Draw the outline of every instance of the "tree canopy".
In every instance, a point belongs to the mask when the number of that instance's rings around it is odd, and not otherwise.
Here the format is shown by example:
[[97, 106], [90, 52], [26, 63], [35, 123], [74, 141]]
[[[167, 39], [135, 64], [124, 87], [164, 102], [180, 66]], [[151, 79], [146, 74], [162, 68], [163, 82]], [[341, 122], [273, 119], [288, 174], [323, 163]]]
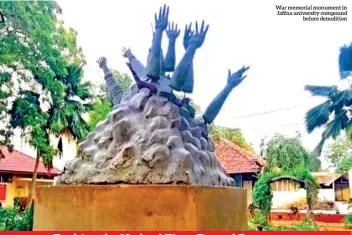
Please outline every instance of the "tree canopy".
[[[108, 96], [107, 88], [105, 83], [103, 84], [99, 84], [99, 86], [97, 90], [96, 98], [92, 109], [89, 114], [89, 125], [91, 130], [93, 130], [99, 122], [106, 119], [112, 107], [112, 104]], [[124, 73], [120, 73], [120, 72], [114, 69], [112, 71], [114, 77], [118, 82], [123, 90], [126, 91], [131, 87], [133, 81], [129, 75]]]
[[[35, 138], [30, 140], [31, 145], [39, 145], [44, 144], [46, 137], [42, 128], [50, 114], [41, 112], [38, 105], [34, 100], [38, 100], [38, 94], [48, 100], [55, 101], [55, 99], [61, 99], [65, 89], [65, 85], [60, 81], [56, 81], [57, 77], [67, 77], [69, 66], [74, 63], [80, 65], [84, 64], [84, 57], [81, 48], [77, 47], [76, 40], [77, 33], [72, 29], [65, 29], [63, 21], [59, 20], [58, 17], [62, 10], [54, 1], [0, 1], [0, 9], [4, 17], [5, 22], [0, 24], [0, 77], [2, 86], [0, 92], [0, 121], [6, 124], [0, 128], [0, 144], [11, 147], [10, 138], [12, 134], [11, 122], [13, 126], [24, 127], [31, 122], [31, 133]], [[30, 113], [32, 117], [28, 117], [19, 124], [12, 120], [8, 114], [13, 102], [17, 98], [22, 99], [23, 103], [15, 102], [18, 107], [30, 104], [26, 112]], [[54, 151], [47, 149], [47, 154], [51, 155]]]
[[[347, 89], [339, 89], [336, 85], [330, 86], [306, 85], [305, 90], [309, 91], [314, 96], [324, 97], [326, 101], [310, 109], [306, 115], [306, 128], [309, 134], [319, 127], [324, 127], [321, 140], [315, 150], [320, 155], [323, 147], [327, 139], [331, 137], [335, 139], [340, 135], [342, 130], [346, 130], [349, 136], [352, 134], [352, 121], [351, 117], [352, 94], [352, 90], [351, 86]], [[340, 48], [340, 53], [338, 61], [339, 65], [340, 79], [346, 79], [347, 77], [352, 75], [352, 43], [349, 45], [345, 45]]]
[[327, 145], [326, 151], [324, 151], [324, 158], [330, 163], [332, 167], [337, 167], [344, 159], [351, 158], [352, 156], [352, 144], [350, 138], [347, 136], [343, 135], [339, 137], [336, 140], [331, 143]]
[[265, 145], [261, 152], [262, 152], [263, 156], [267, 163], [267, 168], [269, 171], [278, 168], [286, 170], [291, 170], [300, 167], [305, 167], [312, 171], [317, 171], [320, 167], [320, 162], [316, 155], [308, 152], [303, 146], [299, 135], [292, 137], [287, 137], [283, 135], [279, 134], [275, 134]]
[[254, 150], [252, 145], [247, 143], [245, 139], [242, 134], [241, 130], [237, 128], [233, 129], [233, 128], [224, 127], [220, 126], [216, 126], [212, 123], [209, 127], [209, 129], [210, 133], [214, 139], [215, 140], [222, 138], [229, 140], [233, 142], [240, 147], [254, 153]]

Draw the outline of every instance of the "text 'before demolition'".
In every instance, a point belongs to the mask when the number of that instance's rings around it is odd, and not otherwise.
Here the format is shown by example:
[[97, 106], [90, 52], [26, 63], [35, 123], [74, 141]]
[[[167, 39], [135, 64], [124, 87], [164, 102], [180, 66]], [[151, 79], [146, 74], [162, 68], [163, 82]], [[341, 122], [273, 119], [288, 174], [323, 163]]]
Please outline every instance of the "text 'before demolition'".
[[297, 16], [301, 16], [304, 22], [305, 21], [325, 21], [323, 22], [332, 21], [347, 21], [347, 6], [342, 5], [332, 6], [315, 6], [311, 5], [299, 6], [292, 6], [276, 5], [277, 15], [283, 16], [282, 15], [291, 16], [289, 15]]

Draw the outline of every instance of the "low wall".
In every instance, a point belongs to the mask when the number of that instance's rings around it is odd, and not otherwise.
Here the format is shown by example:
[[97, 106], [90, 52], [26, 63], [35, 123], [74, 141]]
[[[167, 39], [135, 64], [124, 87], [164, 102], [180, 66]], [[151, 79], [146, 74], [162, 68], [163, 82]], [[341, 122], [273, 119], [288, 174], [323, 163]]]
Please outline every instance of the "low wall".
[[[307, 217], [307, 213], [300, 213], [294, 214], [291, 212], [271, 212], [270, 216], [271, 220], [278, 221], [302, 221]], [[345, 217], [347, 215], [335, 214], [331, 214], [319, 213], [315, 214], [315, 212], [313, 216], [313, 221], [317, 222], [328, 223], [344, 223]]]
[[133, 231], [140, 230], [149, 231], [153, 230], [164, 231], [174, 231], [247, 230], [247, 204], [246, 191], [238, 188], [228, 187], [181, 186], [161, 185], [95, 185], [73, 186], [58, 185], [58, 186], [41, 187], [37, 188], [37, 198], [34, 213], [34, 231], [72, 231], [76, 230], [87, 231], [111, 231], [118, 230]]

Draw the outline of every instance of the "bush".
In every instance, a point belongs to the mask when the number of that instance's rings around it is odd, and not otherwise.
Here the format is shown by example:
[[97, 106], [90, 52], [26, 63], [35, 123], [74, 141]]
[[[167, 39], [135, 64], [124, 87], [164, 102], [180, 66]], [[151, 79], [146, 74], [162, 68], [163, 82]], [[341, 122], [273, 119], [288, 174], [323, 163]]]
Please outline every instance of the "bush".
[[5, 231], [32, 231], [33, 221], [33, 208], [20, 212], [16, 209], [12, 208], [8, 208], [0, 210], [0, 225], [2, 225], [2, 229]]
[[352, 214], [348, 214], [346, 217], [344, 223], [345, 221], [345, 226], [348, 227], [352, 227]]
[[[334, 201], [324, 200], [317, 200], [313, 203], [312, 208], [312, 210], [335, 210], [337, 209], [336, 205]], [[294, 207], [299, 208], [297, 209], [302, 210], [307, 209], [307, 201], [305, 198], [301, 198], [291, 203], [288, 203], [280, 207], [282, 209], [290, 209]]]
[[303, 221], [298, 223], [293, 223], [291, 227], [285, 226], [277, 226], [279, 227], [272, 226], [266, 225], [268, 226], [264, 226], [263, 231], [319, 231], [319, 228], [317, 224], [307, 219]]
[[250, 223], [257, 225], [259, 225], [263, 226], [267, 225], [267, 219], [265, 215], [258, 210], [255, 210], [251, 219], [250, 218]]
[[18, 197], [14, 198], [14, 207], [20, 211], [21, 212], [23, 212], [26, 208], [26, 206], [28, 202], [28, 197]]
[[308, 219], [307, 219], [303, 221], [298, 223], [293, 223], [293, 227], [295, 230], [296, 231], [319, 231], [319, 228], [317, 224]]

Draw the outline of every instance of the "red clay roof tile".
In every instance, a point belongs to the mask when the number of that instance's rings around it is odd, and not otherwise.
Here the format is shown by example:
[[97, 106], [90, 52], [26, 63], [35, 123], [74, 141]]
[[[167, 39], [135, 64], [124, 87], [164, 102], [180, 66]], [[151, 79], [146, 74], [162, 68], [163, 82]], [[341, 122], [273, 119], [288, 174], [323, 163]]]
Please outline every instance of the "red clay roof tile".
[[[0, 147], [0, 150], [5, 158], [0, 159], [0, 172], [8, 172], [27, 173], [32, 174], [34, 169], [35, 163], [35, 159], [21, 152], [14, 150], [10, 153], [7, 148], [3, 147]], [[51, 168], [50, 173], [41, 161], [39, 164], [38, 171], [38, 175], [47, 175], [56, 176], [60, 174], [60, 170], [56, 168]]]
[[240, 173], [246, 173], [259, 172], [265, 165], [265, 161], [258, 156], [238, 146], [232, 142], [224, 139], [215, 142], [215, 153], [217, 158], [226, 170], [227, 174]]

